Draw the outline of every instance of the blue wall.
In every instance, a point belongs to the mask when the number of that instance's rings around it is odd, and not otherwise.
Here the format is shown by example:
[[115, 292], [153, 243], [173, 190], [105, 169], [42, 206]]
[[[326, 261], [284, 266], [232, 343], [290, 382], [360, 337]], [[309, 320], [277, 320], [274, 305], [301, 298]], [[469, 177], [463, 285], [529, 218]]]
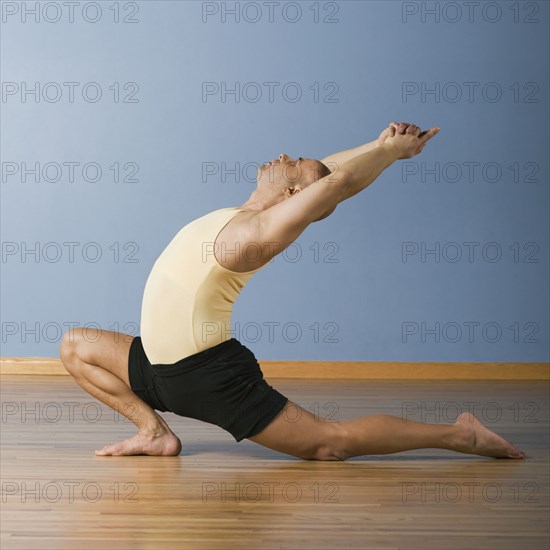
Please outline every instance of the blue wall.
[[[262, 359], [385, 361], [548, 361], [548, 147], [548, 2], [299, 2], [282, 2], [270, 12], [265, 2], [116, 2], [81, 3], [72, 14], [62, 2], [39, 3], [38, 13], [30, 13], [36, 2], [2, 2], [2, 356], [57, 356], [61, 334], [70, 324], [96, 326], [138, 334], [142, 291], [152, 264], [173, 235], [187, 222], [214, 209], [242, 204], [252, 190], [253, 167], [236, 175], [222, 170], [265, 161], [281, 153], [318, 158], [371, 140], [393, 119], [443, 128], [420, 157], [396, 163], [363, 193], [340, 205], [331, 217], [308, 228], [285, 257], [279, 257], [248, 283], [235, 307], [235, 334]], [[239, 101], [222, 91], [239, 84]], [[21, 174], [39, 163], [40, 174]], [[239, 21], [228, 11], [238, 3]]]

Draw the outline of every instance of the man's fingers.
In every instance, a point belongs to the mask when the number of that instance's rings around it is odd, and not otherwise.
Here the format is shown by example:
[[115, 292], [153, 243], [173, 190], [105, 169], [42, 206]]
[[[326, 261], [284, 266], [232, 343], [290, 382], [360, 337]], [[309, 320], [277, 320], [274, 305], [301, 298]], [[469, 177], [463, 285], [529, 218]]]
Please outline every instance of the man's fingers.
[[405, 134], [408, 127], [413, 126], [415, 126], [407, 122], [400, 122], [392, 121], [389, 126], [394, 127], [397, 131], [397, 132], [401, 134]]
[[394, 121], [390, 123], [390, 126], [394, 127], [398, 133], [404, 134], [406, 129], [409, 124], [404, 122], [396, 122]]
[[400, 122], [392, 121], [389, 125], [388, 130], [391, 138], [396, 134], [407, 134], [412, 135], [417, 137], [422, 140], [423, 145], [438, 133], [439, 133], [440, 129], [439, 127], [434, 127], [427, 130], [422, 131], [417, 125], [411, 124], [407, 122]]
[[437, 134], [440, 130], [440, 128], [436, 127], [429, 129], [428, 131], [422, 132], [422, 134], [418, 136], [421, 137], [422, 141], [426, 142]]

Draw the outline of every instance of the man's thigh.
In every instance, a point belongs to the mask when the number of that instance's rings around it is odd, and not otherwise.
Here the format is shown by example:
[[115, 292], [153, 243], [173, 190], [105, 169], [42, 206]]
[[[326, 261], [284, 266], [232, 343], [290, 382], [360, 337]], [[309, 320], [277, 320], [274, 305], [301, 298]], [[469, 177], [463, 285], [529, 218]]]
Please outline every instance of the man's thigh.
[[334, 454], [343, 444], [343, 432], [342, 425], [336, 421], [326, 420], [319, 416], [315, 416], [295, 403], [289, 400], [276, 418], [265, 428], [259, 433], [247, 439], [272, 449], [306, 459], [310, 459]]
[[86, 363], [101, 367], [114, 374], [130, 387], [128, 368], [129, 351], [134, 337], [124, 333], [110, 331], [101, 329], [77, 327], [73, 331], [72, 337], [78, 358]]

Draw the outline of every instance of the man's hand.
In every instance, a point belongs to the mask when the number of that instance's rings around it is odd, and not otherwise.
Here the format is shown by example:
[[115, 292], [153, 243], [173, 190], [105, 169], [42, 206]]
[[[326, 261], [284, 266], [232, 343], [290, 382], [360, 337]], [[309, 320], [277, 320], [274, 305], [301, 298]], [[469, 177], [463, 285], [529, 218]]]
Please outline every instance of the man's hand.
[[378, 138], [376, 142], [377, 146], [380, 146], [384, 144], [387, 139], [390, 135], [394, 135], [395, 132], [392, 133], [393, 128], [390, 124], [388, 127], [384, 129]]
[[426, 131], [422, 131], [418, 126], [403, 122], [392, 122], [388, 128], [383, 131], [379, 138], [380, 145], [384, 146], [394, 154], [396, 159], [404, 159], [411, 158], [419, 154], [423, 149], [428, 141], [440, 131], [440, 128], [434, 127]]

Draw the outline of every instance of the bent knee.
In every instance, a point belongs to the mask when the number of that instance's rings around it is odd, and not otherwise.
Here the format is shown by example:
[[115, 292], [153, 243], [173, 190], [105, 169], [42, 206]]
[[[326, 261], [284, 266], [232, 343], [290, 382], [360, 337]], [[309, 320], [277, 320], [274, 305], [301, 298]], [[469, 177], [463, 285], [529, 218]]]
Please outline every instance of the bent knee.
[[347, 441], [347, 435], [346, 428], [340, 423], [333, 423], [330, 430], [328, 437], [318, 445], [317, 445], [312, 454], [311, 460], [330, 461], [341, 461], [346, 460], [349, 456], [346, 443]]
[[78, 328], [73, 328], [64, 333], [60, 344], [59, 353], [63, 363], [68, 371], [71, 366], [72, 366], [78, 358], [78, 351], [82, 337], [82, 329], [77, 327]]

